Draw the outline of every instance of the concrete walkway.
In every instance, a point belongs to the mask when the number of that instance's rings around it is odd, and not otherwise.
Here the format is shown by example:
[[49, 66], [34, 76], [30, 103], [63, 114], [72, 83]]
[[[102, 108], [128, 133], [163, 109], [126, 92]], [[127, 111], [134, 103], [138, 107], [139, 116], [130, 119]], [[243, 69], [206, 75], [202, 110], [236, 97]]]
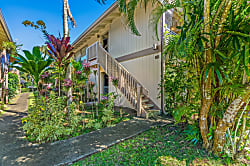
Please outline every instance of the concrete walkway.
[[15, 105], [8, 111], [0, 117], [0, 148], [1, 146], [0, 155], [0, 166], [9, 166], [13, 165], [18, 166], [40, 166], [63, 165], [67, 165], [77, 160], [99, 151], [104, 149], [117, 143], [137, 135], [147, 130], [156, 125], [161, 125], [169, 122], [159, 122], [151, 121], [140, 119], [135, 119], [125, 122], [120, 123], [114, 127], [101, 129], [87, 134], [66, 140], [48, 144], [34, 145], [28, 142], [24, 138], [24, 133], [19, 128], [21, 124], [20, 122], [20, 118], [25, 115], [25, 111], [27, 107], [27, 101], [28, 94], [23, 94], [18, 100], [16, 105]]

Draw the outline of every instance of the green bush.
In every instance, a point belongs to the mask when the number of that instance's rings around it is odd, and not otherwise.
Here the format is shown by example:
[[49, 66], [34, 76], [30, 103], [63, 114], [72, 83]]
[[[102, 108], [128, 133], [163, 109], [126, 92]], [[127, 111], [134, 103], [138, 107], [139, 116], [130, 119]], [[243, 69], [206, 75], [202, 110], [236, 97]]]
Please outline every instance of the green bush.
[[114, 101], [117, 97], [118, 96], [114, 94], [116, 93], [110, 93], [105, 96], [103, 96], [101, 101], [97, 109], [98, 113], [99, 114], [95, 116], [98, 118], [93, 118], [89, 120], [90, 121], [86, 124], [86, 128], [93, 129], [99, 129], [101, 128], [113, 126], [116, 123], [115, 120], [120, 121], [124, 119], [116, 117], [115, 119], [114, 102]]
[[16, 97], [14, 96], [18, 93], [17, 92], [19, 85], [19, 80], [17, 75], [12, 73], [8, 73], [8, 91], [9, 97], [10, 99], [14, 97]]
[[22, 93], [29, 92], [32, 90], [28, 88], [22, 88], [21, 91]]
[[74, 133], [78, 126], [81, 119], [72, 111], [75, 109], [73, 105], [67, 109], [64, 99], [60, 97], [57, 97], [53, 94], [47, 99], [43, 97], [36, 98], [35, 103], [29, 108], [28, 112], [28, 116], [22, 119], [22, 122], [26, 124], [24, 124], [23, 128], [26, 132], [27, 138], [31, 141], [39, 142], [39, 143], [56, 141], [69, 136]]
[[114, 101], [117, 96], [113, 93], [109, 94], [103, 98], [101, 104], [97, 105], [90, 105], [88, 106], [80, 102], [81, 106], [76, 106], [74, 102], [68, 107], [66, 106], [67, 98], [57, 97], [52, 92], [49, 97], [38, 96], [35, 92], [35, 100], [33, 104], [29, 106], [28, 112], [28, 116], [22, 119], [23, 124], [24, 122], [23, 128], [29, 141], [34, 142], [42, 143], [47, 142], [51, 142], [65, 139], [76, 136], [95, 130], [106, 127], [110, 127], [119, 122], [128, 120], [130, 117], [123, 117], [114, 111]]

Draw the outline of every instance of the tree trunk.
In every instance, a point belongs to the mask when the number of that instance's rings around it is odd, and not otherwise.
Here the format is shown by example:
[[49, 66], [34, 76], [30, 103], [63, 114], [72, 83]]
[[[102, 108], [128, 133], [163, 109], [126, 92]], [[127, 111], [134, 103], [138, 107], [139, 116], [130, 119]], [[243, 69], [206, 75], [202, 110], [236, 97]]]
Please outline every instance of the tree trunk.
[[68, 5], [68, 0], [63, 0], [63, 23], [64, 37], [68, 37], [69, 36], [69, 32], [68, 19], [68, 8], [67, 3]]
[[[228, 0], [230, 1], [226, 2], [222, 15], [218, 24], [219, 24], [217, 32], [217, 34], [221, 34], [223, 31], [224, 26], [224, 22], [226, 21], [229, 11], [232, 5], [232, 0]], [[222, 37], [222, 35], [217, 35], [215, 39], [215, 47], [216, 49], [219, 44]], [[223, 3], [223, 2], [224, 1], [220, 2]]]
[[[203, 73], [202, 85], [201, 83], [202, 91], [201, 110], [200, 109], [199, 124], [200, 130], [203, 142], [203, 147], [207, 149], [209, 148], [209, 142], [207, 136], [209, 131], [208, 128], [207, 119], [209, 110], [212, 102], [211, 85], [211, 74], [212, 76], [211, 70], [210, 70], [208, 75], [206, 79]], [[205, 25], [204, 31], [205, 33], [209, 33], [210, 31], [210, 0], [205, 0], [204, 3], [204, 27]], [[205, 34], [207, 35], [204, 36], [208, 39], [208, 42], [205, 42], [205, 49], [206, 47], [205, 56], [206, 66], [210, 63], [212, 62], [211, 53], [211, 42], [210, 35]]]
[[[68, 0], [63, 0], [63, 23], [64, 27], [63, 25], [64, 31], [64, 37], [68, 37], [69, 35], [69, 24], [68, 20], [70, 11], [68, 3]], [[67, 92], [67, 95], [68, 99], [67, 103], [69, 106], [72, 102], [72, 88], [70, 87]], [[66, 78], [71, 80], [72, 79], [71, 72], [71, 64], [69, 64], [66, 71]]]
[[60, 67], [59, 65], [59, 69], [58, 80], [58, 94], [60, 98], [61, 95], [61, 86], [60, 73]]
[[240, 110], [244, 103], [248, 103], [249, 102], [250, 94], [250, 85], [248, 85], [245, 91], [246, 93], [241, 95], [232, 102], [227, 109], [223, 116], [223, 117], [219, 122], [215, 131], [214, 136], [214, 140], [213, 149], [212, 149], [215, 154], [221, 154], [219, 153], [223, 151], [223, 149], [226, 139], [225, 138], [226, 130], [231, 127], [234, 122], [239, 110]]

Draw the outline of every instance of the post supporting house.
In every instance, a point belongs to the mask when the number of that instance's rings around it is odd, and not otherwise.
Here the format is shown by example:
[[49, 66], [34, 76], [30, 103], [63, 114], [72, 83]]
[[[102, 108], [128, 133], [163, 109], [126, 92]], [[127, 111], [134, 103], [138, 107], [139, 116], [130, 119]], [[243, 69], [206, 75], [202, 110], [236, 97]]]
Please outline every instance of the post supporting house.
[[[147, 117], [154, 113], [158, 113], [165, 107], [161, 103], [160, 86], [163, 69], [161, 67], [164, 60], [162, 58], [162, 41], [157, 39], [166, 40], [160, 36], [165, 34], [160, 32], [157, 38], [154, 26], [150, 21], [152, 12], [157, 6], [161, 5], [160, 2], [154, 6], [148, 4], [147, 13], [144, 8], [137, 7], [135, 15], [135, 22], [142, 36], [137, 36], [131, 33], [129, 28], [124, 23], [124, 18], [121, 14], [117, 2], [116, 2], [108, 8], [96, 21], [73, 42], [75, 55], [75, 59], [85, 59], [98, 68], [97, 78], [95, 78], [97, 86], [97, 100], [100, 101], [101, 96], [111, 92], [116, 92], [121, 96], [116, 103], [117, 106], [128, 107], [136, 110], [138, 116]], [[169, 12], [165, 13], [161, 20], [163, 24], [167, 23], [167, 27], [162, 30], [175, 34], [169, 29], [173, 29], [177, 26], [178, 20], [176, 21], [178, 14], [173, 9]], [[109, 78], [118, 79], [118, 87], [115, 87], [112, 83]], [[158, 31], [161, 32], [163, 26], [159, 23]]]
[[[0, 63], [1, 61], [0, 70], [0, 80], [1, 86], [0, 91], [1, 101], [4, 102], [4, 99], [7, 104], [8, 104], [8, 74], [9, 70], [8, 66], [10, 62], [14, 61], [14, 59], [8, 55], [6, 48], [0, 47]], [[3, 42], [11, 42], [13, 41], [7, 25], [0, 8], [0, 46], [2, 46]]]

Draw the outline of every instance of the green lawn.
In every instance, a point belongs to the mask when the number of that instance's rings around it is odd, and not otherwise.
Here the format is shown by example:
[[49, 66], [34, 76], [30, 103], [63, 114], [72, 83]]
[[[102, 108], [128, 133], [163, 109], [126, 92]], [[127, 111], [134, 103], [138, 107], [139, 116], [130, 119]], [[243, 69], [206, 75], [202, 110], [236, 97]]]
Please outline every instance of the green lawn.
[[34, 93], [30, 92], [29, 95], [28, 100], [29, 98], [28, 102], [28, 106], [29, 108], [32, 104], [33, 106], [34, 100], [35, 98]]
[[224, 161], [209, 154], [201, 148], [201, 145], [195, 145], [186, 141], [185, 142], [185, 137], [180, 133], [183, 133], [183, 128], [179, 126], [168, 125], [164, 127], [158, 127], [150, 130], [132, 139], [123, 142], [113, 146], [101, 152], [92, 155], [88, 157], [81, 161], [74, 163], [73, 166], [90, 165], [108, 165], [106, 166], [115, 165], [167, 165], [172, 166], [195, 165], [214, 165], [220, 165], [229, 164]]
[[4, 111], [0, 111], [0, 118], [4, 113]]

